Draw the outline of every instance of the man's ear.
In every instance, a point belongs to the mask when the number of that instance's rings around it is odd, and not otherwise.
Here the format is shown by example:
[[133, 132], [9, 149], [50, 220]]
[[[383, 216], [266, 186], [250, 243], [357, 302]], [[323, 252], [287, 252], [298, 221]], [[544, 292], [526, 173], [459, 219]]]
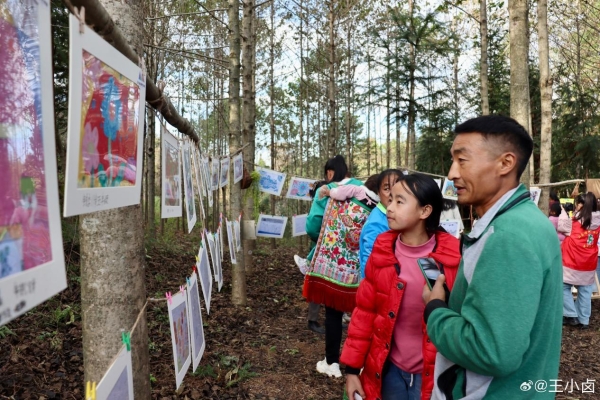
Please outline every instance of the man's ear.
[[504, 176], [509, 175], [511, 172], [516, 171], [518, 162], [517, 163], [517, 158], [515, 153], [511, 152], [504, 152], [500, 157], [500, 168], [499, 175]]

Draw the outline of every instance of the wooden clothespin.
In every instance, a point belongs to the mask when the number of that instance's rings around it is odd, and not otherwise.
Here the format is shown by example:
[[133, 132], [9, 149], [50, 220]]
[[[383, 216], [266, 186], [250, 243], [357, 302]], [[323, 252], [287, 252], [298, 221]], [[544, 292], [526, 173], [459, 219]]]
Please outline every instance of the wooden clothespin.
[[84, 35], [85, 31], [85, 24], [86, 26], [85, 19], [85, 7], [83, 6], [78, 10], [77, 7], [73, 7], [74, 14], [79, 21], [79, 33]]
[[96, 382], [90, 382], [89, 380], [86, 384], [86, 392], [85, 399], [88, 400], [96, 400]]

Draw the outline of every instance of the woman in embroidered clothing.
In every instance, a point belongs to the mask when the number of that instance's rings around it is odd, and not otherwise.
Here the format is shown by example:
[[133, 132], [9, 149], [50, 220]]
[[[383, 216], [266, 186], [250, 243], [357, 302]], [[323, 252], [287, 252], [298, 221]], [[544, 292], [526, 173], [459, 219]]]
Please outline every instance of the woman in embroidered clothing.
[[[588, 192], [585, 196], [581, 195], [576, 199], [577, 209], [573, 218], [569, 219], [564, 209], [559, 217], [558, 229], [564, 229], [566, 237], [561, 244], [563, 265], [563, 324], [577, 326], [583, 329], [589, 328], [589, 321], [591, 313], [591, 296], [594, 284], [596, 268], [598, 259], [598, 240], [600, 233], [600, 213], [597, 209], [596, 197], [592, 192]], [[577, 300], [574, 302], [571, 290], [573, 285], [577, 287]]]
[[378, 236], [366, 266], [365, 277], [360, 284], [346, 342], [342, 352], [341, 360], [346, 366], [346, 390], [351, 400], [356, 392], [364, 399], [430, 399], [436, 350], [427, 337], [423, 321], [424, 305], [422, 299], [423, 287], [426, 283], [417, 261], [420, 258], [432, 258], [445, 276], [447, 285], [451, 288], [455, 278], [460, 260], [459, 241], [438, 226], [443, 206], [442, 194], [434, 180], [421, 174], [412, 174], [406, 176], [392, 187], [392, 200], [387, 209], [387, 221], [391, 230]]

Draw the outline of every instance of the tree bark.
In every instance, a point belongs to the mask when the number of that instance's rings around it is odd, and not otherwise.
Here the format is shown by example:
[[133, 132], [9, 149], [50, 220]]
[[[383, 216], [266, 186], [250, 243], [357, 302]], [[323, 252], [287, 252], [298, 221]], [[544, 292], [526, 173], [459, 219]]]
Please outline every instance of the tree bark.
[[[529, 132], [529, 108], [528, 57], [528, 22], [527, 0], [509, 0], [508, 6], [509, 10], [510, 70], [510, 111], [511, 117], [521, 124]], [[530, 183], [530, 179], [529, 168], [527, 167], [521, 177], [521, 182], [528, 187]]]
[[335, 29], [335, 0], [329, 0], [329, 11], [328, 15], [329, 23], [329, 85], [329, 144], [328, 149], [329, 157], [335, 156], [337, 152], [337, 143], [338, 139], [337, 120], [336, 83], [335, 68], [336, 60]]
[[[255, 12], [254, 10], [255, 0], [246, 0], [243, 4], [243, 33], [242, 37], [243, 49], [242, 68], [243, 74], [243, 129], [242, 134], [244, 146], [243, 157], [246, 162], [247, 168], [251, 173], [254, 169], [255, 135], [256, 102], [255, 104], [255, 57], [256, 53], [255, 38]], [[253, 251], [255, 247], [255, 241], [246, 239], [242, 237], [244, 264], [246, 273], [251, 273], [253, 268]], [[252, 219], [254, 210], [254, 201], [252, 196], [246, 196], [247, 198], [244, 204], [243, 211], [244, 219]]]
[[[241, 45], [239, 13], [240, 5], [239, 0], [228, 0], [229, 38], [229, 46], [230, 50], [229, 61], [230, 68], [229, 79], [229, 133], [230, 137], [229, 150], [229, 154], [234, 154], [241, 148], [240, 113], [240, 49]], [[246, 286], [246, 279], [244, 263], [244, 254], [236, 254], [237, 263], [232, 265], [232, 301], [234, 305], [243, 306], [247, 305]], [[232, 220], [237, 219], [242, 209], [241, 181], [233, 185], [233, 168], [230, 168], [230, 208], [231, 212], [230, 216]], [[253, 9], [249, 11], [253, 14]], [[235, 249], [232, 250], [237, 253]]]
[[490, 112], [489, 107], [488, 84], [488, 37], [487, 14], [487, 0], [480, 0], [480, 38], [481, 42], [480, 55], [480, 75], [481, 115], [489, 115]]
[[[416, 121], [415, 91], [416, 51], [415, 45], [411, 43], [409, 47], [409, 98], [408, 121], [408, 128], [407, 135], [408, 139], [406, 145], [406, 152], [407, 156], [405, 159], [409, 169], [415, 169], [415, 158], [416, 136], [416, 131], [415, 127]], [[410, 28], [412, 33], [414, 30], [414, 25], [413, 21], [414, 11], [414, 4], [415, 0], [409, 0]]]
[[[274, 37], [275, 33], [274, 24], [274, 1], [271, 1], [270, 12], [270, 20], [271, 24], [270, 31], [270, 46], [269, 87], [270, 106], [269, 119], [271, 146], [270, 152], [271, 164], [271, 169], [275, 171], [276, 165], [275, 134], [274, 111], [275, 94], [274, 89], [275, 88], [274, 81]], [[275, 215], [276, 206], [275, 205], [276, 199], [274, 195], [270, 195], [271, 215]], [[270, 245], [272, 249], [276, 249], [276, 239], [272, 238], [270, 241]]]
[[[83, 335], [84, 380], [99, 382], [122, 346], [121, 331], [130, 331], [140, 314], [140, 319], [135, 330], [131, 334], [134, 392], [135, 398], [150, 398], [148, 337], [145, 311], [141, 313], [146, 301], [143, 218], [141, 205], [138, 205], [83, 215], [79, 217], [81, 250], [81, 296]], [[141, 49], [142, 41], [142, 23], [141, 0], [132, 0], [123, 5], [120, 1], [102, 0], [102, 4], [125, 36], [124, 38], [133, 48]]]
[[[552, 131], [552, 77], [549, 65], [549, 52], [548, 29], [547, 15], [548, 11], [548, 4], [547, 0], [538, 0], [537, 10], [538, 24], [538, 41], [540, 80], [541, 102], [541, 129], [539, 177], [539, 183], [551, 183], [551, 153]], [[549, 189], [544, 187], [538, 205], [542, 211], [547, 215], [549, 193]]]

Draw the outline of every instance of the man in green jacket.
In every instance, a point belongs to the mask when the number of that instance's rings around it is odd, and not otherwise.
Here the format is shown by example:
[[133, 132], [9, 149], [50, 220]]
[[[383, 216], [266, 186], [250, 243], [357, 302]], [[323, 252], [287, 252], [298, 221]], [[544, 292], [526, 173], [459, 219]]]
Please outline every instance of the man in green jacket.
[[552, 224], [530, 199], [529, 192], [519, 181], [532, 152], [533, 142], [524, 128], [511, 118], [499, 116], [484, 116], [467, 121], [455, 128], [456, 135], [451, 151], [453, 163], [448, 176], [455, 184], [459, 204], [472, 205], [480, 218], [471, 233], [463, 238], [462, 251], [463, 257], [448, 303], [443, 289], [444, 275], [440, 276], [431, 292], [425, 287], [423, 297], [426, 303], [425, 316], [428, 334], [438, 351], [435, 368], [433, 399], [498, 399], [553, 399], [561, 384], [557, 379], [559, 366], [562, 326], [562, 266], [559, 242]]

